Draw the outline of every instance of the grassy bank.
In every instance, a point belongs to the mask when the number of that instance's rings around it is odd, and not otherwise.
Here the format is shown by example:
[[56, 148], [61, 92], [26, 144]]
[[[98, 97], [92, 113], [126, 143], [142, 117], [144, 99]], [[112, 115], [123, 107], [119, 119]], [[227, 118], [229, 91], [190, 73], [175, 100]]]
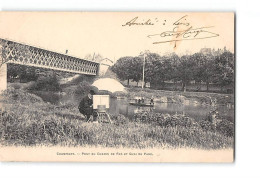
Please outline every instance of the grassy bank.
[[229, 148], [233, 147], [233, 129], [234, 125], [231, 123], [220, 122], [215, 124], [205, 121], [199, 123], [192, 119], [184, 116], [176, 115], [164, 115], [156, 113], [143, 113], [135, 115], [132, 119], [128, 119], [121, 115], [116, 116], [112, 116], [113, 124], [105, 123], [86, 123], [76, 107], [68, 103], [57, 106], [44, 102], [37, 96], [26, 92], [22, 90], [12, 89], [5, 93], [2, 101], [5, 105], [5, 110], [0, 112], [0, 129], [1, 145], [37, 146], [40, 145], [54, 146], [58, 145], [63, 146], [80, 146], [113, 147], [144, 148], [158, 147], [169, 148], [179, 148], [183, 147], [205, 149], [216, 149]]

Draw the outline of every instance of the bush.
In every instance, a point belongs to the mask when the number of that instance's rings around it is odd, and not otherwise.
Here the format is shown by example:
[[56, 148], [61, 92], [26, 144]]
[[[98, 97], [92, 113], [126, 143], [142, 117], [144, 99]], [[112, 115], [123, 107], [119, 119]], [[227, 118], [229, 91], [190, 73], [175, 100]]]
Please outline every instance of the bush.
[[137, 122], [149, 123], [150, 124], [158, 125], [162, 127], [169, 127], [169, 126], [173, 127], [180, 126], [189, 128], [192, 127], [197, 127], [199, 126], [194, 119], [191, 118], [186, 116], [180, 115], [172, 115], [159, 113], [143, 112], [145, 113], [141, 113], [135, 114], [135, 115], [133, 120]]
[[22, 87], [23, 86], [19, 83], [14, 83], [12, 84], [11, 82], [10, 86], [15, 89], [21, 89]]
[[28, 93], [24, 91], [19, 89], [20, 90], [15, 89], [11, 87], [3, 93], [4, 98], [3, 101], [5, 102], [20, 103], [18, 102], [23, 103], [33, 103], [40, 102], [44, 101], [38, 96], [30, 93]]
[[129, 119], [124, 116], [125, 115], [118, 114], [120, 115], [115, 116], [117, 115], [112, 115], [110, 116], [112, 121], [114, 125], [119, 126], [120, 125], [124, 125], [129, 123]]
[[81, 81], [75, 90], [74, 93], [78, 95], [80, 94], [80, 95], [84, 94], [82, 95], [86, 95], [90, 89], [91, 87], [90, 88], [91, 84], [90, 83], [86, 81], [82, 81], [82, 83]]
[[32, 89], [30, 90], [45, 91], [60, 91], [61, 89], [59, 82], [55, 74], [56, 73], [51, 73], [49, 74], [45, 75], [47, 76], [42, 76], [38, 78], [35, 84], [30, 87]]
[[207, 120], [202, 120], [204, 119], [198, 121], [198, 122], [200, 126], [204, 131], [208, 131], [215, 132], [215, 127], [212, 122], [211, 122]]
[[234, 135], [234, 124], [232, 122], [225, 120], [220, 120], [220, 121], [216, 123], [216, 129], [218, 132], [230, 137], [233, 137]]
[[211, 132], [217, 132], [224, 135], [229, 137], [233, 137], [234, 135], [234, 125], [233, 123], [223, 119], [224, 120], [217, 120], [217, 123], [211, 122], [207, 120], [203, 120], [203, 119], [197, 121], [189, 117], [181, 115], [173, 115], [157, 113], [147, 112], [142, 112], [144, 113], [139, 113], [134, 115], [133, 121], [138, 122], [149, 124], [162, 127], [183, 127], [190, 130], [196, 129], [194, 130], [201, 130]]

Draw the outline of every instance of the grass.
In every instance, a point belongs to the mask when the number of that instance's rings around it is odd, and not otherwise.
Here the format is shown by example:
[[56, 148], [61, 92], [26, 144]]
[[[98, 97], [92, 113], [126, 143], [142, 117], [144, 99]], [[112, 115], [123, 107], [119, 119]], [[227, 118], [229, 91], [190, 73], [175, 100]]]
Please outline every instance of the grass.
[[132, 120], [120, 115], [112, 117], [113, 124], [105, 123], [87, 123], [78, 111], [76, 106], [69, 103], [56, 106], [42, 101], [38, 96], [31, 94], [19, 89], [11, 89], [4, 93], [4, 97], [2, 101], [5, 105], [5, 110], [0, 112], [0, 131], [1, 145], [30, 146], [85, 146], [108, 147], [147, 148], [178, 148], [183, 147], [187, 148], [210, 149], [233, 148], [233, 123], [223, 124], [219, 123], [215, 125], [206, 121], [199, 123], [193, 119], [183, 116], [152, 113], [143, 113], [135, 115]]

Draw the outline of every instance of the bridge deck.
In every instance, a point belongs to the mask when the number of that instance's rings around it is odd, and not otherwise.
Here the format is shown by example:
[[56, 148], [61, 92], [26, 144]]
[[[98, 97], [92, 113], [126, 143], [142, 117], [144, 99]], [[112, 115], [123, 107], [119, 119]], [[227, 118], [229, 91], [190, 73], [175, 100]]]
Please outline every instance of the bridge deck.
[[76, 57], [48, 50], [42, 48], [20, 43], [5, 39], [0, 39], [0, 64], [7, 63], [13, 63], [18, 64], [38, 67], [45, 68], [70, 72], [81, 74], [92, 75], [98, 75], [99, 63], [94, 62]]

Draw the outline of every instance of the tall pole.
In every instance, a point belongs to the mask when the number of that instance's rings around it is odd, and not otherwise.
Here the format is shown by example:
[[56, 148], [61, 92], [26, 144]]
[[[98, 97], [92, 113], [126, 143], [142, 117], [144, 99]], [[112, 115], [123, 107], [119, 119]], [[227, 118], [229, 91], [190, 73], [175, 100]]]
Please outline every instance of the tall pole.
[[144, 77], [145, 63], [145, 55], [144, 53], [143, 66], [143, 75], [142, 86], [142, 90], [144, 86]]

